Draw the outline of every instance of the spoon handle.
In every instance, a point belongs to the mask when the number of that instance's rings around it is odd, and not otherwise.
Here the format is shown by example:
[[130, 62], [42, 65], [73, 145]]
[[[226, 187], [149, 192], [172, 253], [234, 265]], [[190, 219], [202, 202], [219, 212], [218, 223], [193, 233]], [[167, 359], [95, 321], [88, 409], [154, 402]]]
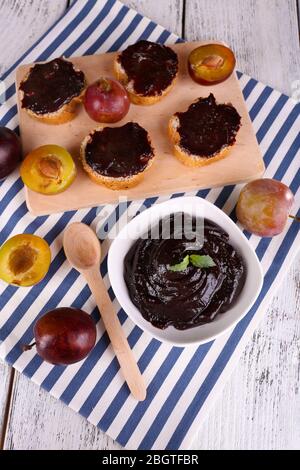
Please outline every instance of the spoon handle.
[[113, 348], [118, 360], [124, 377], [132, 394], [137, 400], [142, 401], [146, 398], [146, 388], [145, 383], [123, 330], [113, 306], [102, 278], [99, 272], [98, 268], [92, 268], [84, 273], [85, 277], [99, 309], [101, 316]]

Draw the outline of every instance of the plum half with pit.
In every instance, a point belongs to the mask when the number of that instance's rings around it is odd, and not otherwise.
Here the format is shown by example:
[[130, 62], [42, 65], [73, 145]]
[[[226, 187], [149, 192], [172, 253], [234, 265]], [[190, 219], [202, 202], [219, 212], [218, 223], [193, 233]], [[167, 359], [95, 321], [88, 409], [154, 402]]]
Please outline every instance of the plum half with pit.
[[35, 346], [39, 355], [46, 361], [52, 364], [64, 366], [75, 363], [84, 359], [94, 347], [96, 340], [96, 326], [94, 321], [90, 315], [80, 309], [68, 307], [62, 307], [50, 311], [46, 313], [37, 320], [34, 327], [34, 331], [35, 343], [23, 346], [23, 350], [25, 351]]
[[30, 234], [20, 234], [12, 237], [3, 244], [0, 249], [0, 278], [6, 282], [13, 285], [26, 287], [34, 285], [41, 281], [48, 271], [51, 260], [51, 253], [48, 243], [40, 237]]
[[0, 180], [6, 177], [17, 167], [21, 160], [21, 143], [20, 139], [15, 132], [8, 128], [4, 127], [0, 127]]
[[245, 228], [248, 232], [264, 237], [271, 237], [280, 233], [284, 230], [290, 211], [294, 201], [294, 197], [292, 192], [286, 185], [279, 181], [267, 178], [263, 178], [250, 182], [244, 186], [240, 193], [236, 209], [236, 214], [239, 221]]
[[194, 81], [202, 85], [212, 85], [220, 83], [226, 80], [233, 72], [236, 62], [234, 52], [228, 47], [221, 44], [206, 44], [196, 48], [189, 54], [188, 61], [188, 70], [191, 77]]
[[64, 148], [57, 145], [52, 144], [48, 145], [44, 145], [35, 149], [27, 155], [22, 163], [20, 170], [21, 177], [25, 185], [33, 191], [47, 195], [56, 194], [65, 191], [73, 182], [76, 176], [76, 165], [70, 153]]

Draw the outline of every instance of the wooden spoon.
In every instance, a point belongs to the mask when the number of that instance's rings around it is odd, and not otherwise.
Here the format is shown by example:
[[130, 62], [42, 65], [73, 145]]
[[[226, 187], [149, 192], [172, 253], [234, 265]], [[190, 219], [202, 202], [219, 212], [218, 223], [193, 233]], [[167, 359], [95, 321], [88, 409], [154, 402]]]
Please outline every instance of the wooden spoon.
[[63, 244], [66, 256], [71, 265], [84, 276], [97, 303], [102, 319], [110, 339], [125, 379], [132, 394], [136, 399], [141, 401], [146, 398], [146, 388], [144, 380], [141, 374], [117, 316], [100, 273], [100, 266], [101, 250], [100, 243], [94, 231], [88, 226], [83, 223], [76, 222], [69, 225], [65, 230], [63, 238]]

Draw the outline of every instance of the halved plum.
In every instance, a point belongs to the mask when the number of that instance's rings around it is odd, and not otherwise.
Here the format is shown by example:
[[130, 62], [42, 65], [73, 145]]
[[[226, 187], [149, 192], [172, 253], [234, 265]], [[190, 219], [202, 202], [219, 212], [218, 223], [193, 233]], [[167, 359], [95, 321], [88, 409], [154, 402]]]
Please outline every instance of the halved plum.
[[208, 44], [198, 47], [191, 52], [188, 58], [188, 67], [189, 73], [193, 80], [202, 85], [210, 85], [220, 83], [226, 80], [232, 73], [234, 69], [236, 61], [233, 51], [228, 47], [221, 44]]
[[13, 284], [19, 286], [31, 286], [36, 284], [43, 279], [48, 271], [51, 261], [51, 253], [48, 243], [40, 237], [30, 234], [19, 234], [7, 240], [0, 249], [0, 278], [9, 284]]
[[57, 145], [44, 145], [34, 150], [27, 155], [21, 165], [20, 172], [24, 184], [32, 190], [36, 192], [49, 195], [59, 193], [65, 191], [72, 183], [76, 176], [76, 166], [72, 157], [68, 151], [62, 147]]

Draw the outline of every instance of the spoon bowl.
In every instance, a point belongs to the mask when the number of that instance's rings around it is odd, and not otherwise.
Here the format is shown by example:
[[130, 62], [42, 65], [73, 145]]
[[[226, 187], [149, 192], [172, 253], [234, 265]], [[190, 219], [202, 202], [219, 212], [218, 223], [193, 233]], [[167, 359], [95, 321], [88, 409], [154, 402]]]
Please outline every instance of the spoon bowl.
[[64, 249], [67, 259], [74, 268], [81, 272], [89, 269], [94, 266], [99, 266], [101, 257], [101, 248], [99, 240], [93, 230], [88, 225], [78, 222], [76, 222], [69, 225], [64, 232], [63, 241]]

